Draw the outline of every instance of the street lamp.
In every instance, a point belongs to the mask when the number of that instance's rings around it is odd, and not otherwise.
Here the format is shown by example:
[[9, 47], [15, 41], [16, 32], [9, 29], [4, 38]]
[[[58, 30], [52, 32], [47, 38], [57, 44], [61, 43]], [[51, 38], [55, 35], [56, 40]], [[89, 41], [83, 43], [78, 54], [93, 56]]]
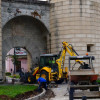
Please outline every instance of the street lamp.
[[14, 48], [14, 75], [16, 73], [15, 68], [15, 55], [16, 57], [15, 50], [15, 46]]

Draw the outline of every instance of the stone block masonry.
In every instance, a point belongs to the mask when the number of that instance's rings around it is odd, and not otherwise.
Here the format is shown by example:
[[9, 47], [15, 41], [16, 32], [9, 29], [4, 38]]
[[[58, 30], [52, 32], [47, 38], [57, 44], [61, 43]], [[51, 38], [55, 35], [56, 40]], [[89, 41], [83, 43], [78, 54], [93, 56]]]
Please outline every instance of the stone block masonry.
[[[4, 63], [4, 56], [2, 56], [2, 54], [5, 55], [8, 50], [6, 45], [8, 44], [9, 46], [7, 47], [14, 47], [10, 44], [13, 42], [10, 42], [11, 34], [18, 35], [18, 37], [16, 37], [17, 43], [14, 41], [15, 46], [24, 46], [31, 49], [29, 50], [33, 55], [35, 58], [33, 50], [38, 51], [34, 48], [32, 47], [33, 43], [32, 42], [34, 39], [34, 44], [36, 44], [37, 46], [35, 39], [40, 40], [41, 40], [40, 43], [42, 43], [41, 48], [39, 50], [43, 47], [42, 45], [44, 45], [47, 41], [47, 48], [49, 52], [53, 53], [57, 53], [61, 50], [62, 44], [60, 44], [64, 41], [66, 41], [70, 43], [74, 46], [74, 48], [79, 54], [80, 55], [85, 55], [86, 51], [87, 53], [88, 51], [89, 55], [92, 55], [96, 57], [96, 59], [94, 62], [95, 69], [100, 72], [100, 66], [99, 68], [100, 62], [99, 63], [100, 57], [100, 0], [51, 0], [50, 5], [39, 5], [33, 4], [35, 5], [30, 4], [16, 3], [6, 2], [2, 2], [2, 9], [0, 7], [0, 11], [2, 10], [2, 26], [4, 34], [2, 35], [1, 32], [1, 28], [0, 30], [0, 73], [1, 77], [3, 72], [4, 72], [4, 68], [3, 68], [2, 63]], [[42, 16], [41, 19], [37, 16], [36, 15], [36, 19], [41, 23], [41, 30], [37, 30], [40, 29], [40, 28], [36, 27], [34, 30], [30, 25], [32, 26], [31, 20], [29, 24], [30, 16], [31, 16], [32, 19], [31, 11], [32, 12], [36, 10]], [[26, 24], [25, 22], [24, 24], [23, 17], [20, 22], [20, 18], [19, 19], [19, 23], [17, 23], [13, 26], [17, 28], [16, 29], [13, 33], [12, 28], [12, 24], [11, 22], [8, 26], [8, 22], [15, 18], [16, 18], [20, 17], [21, 16], [25, 17], [26, 20], [24, 21], [28, 21], [26, 30], [23, 31], [21, 27], [18, 27], [21, 22], [24, 27]], [[2, 37], [3, 37], [4, 40], [7, 39], [5, 42], [3, 46], [6, 49], [3, 49], [3, 54], [2, 51]], [[19, 8], [22, 13], [17, 13], [16, 15], [16, 9]], [[38, 37], [36, 36], [38, 35], [33, 35], [39, 33], [40, 35], [38, 38], [34, 38], [34, 36]], [[23, 37], [23, 41], [21, 37], [23, 34], [27, 34], [23, 36], [26, 38], [24, 39]], [[68, 61], [66, 60], [66, 62], [65, 66], [68, 66]], [[45, 26], [45, 30], [46, 29], [44, 32], [43, 26]], [[67, 59], [68, 59], [68, 55], [67, 53], [66, 59]], [[0, 20], [0, 27], [1, 27], [1, 19]], [[34, 23], [37, 20], [33, 20]], [[43, 35], [41, 35], [41, 33], [45, 34]], [[17, 30], [20, 29], [21, 29], [21, 31]], [[40, 37], [43, 36], [43, 39]], [[38, 23], [37, 26], [39, 26]], [[43, 43], [41, 42], [42, 40], [43, 42]], [[30, 46], [28, 44], [29, 42]], [[34, 27], [36, 26], [35, 24]], [[30, 42], [28, 41], [31, 40]], [[0, 3], [1, 5], [1, 1]], [[2, 60], [3, 58], [3, 62]]]
[[3, 76], [2, 63], [2, 38], [1, 25], [1, 0], [0, 1], [0, 79], [4, 78], [3, 77]]
[[[2, 22], [0, 18], [0, 26], [2, 23], [2, 35], [0, 33], [0, 55], [2, 55], [0, 59], [0, 72], [0, 76], [3, 71], [3, 77], [5, 74], [5, 62], [6, 56], [9, 51], [10, 50], [15, 47], [20, 47], [26, 49], [29, 54], [27, 58], [28, 60], [28, 69], [31, 67], [35, 67], [35, 66], [38, 62], [37, 57], [39, 58], [41, 54], [49, 52], [50, 44], [51, 43], [47, 43], [47, 40], [51, 40], [49, 38], [49, 12], [50, 6], [49, 4], [39, 3], [27, 3], [6, 1], [7, 2], [2, 1], [1, 8]], [[1, 39], [1, 35], [2, 37], [2, 41]], [[48, 46], [47, 48], [47, 44], [49, 44]], [[1, 51], [2, 50], [3, 48], [3, 51]], [[2, 42], [2, 46], [1, 44]], [[1, 28], [1, 25], [0, 27]], [[1, 32], [1, 30], [0, 31]]]
[[[92, 55], [96, 57], [96, 59], [94, 62], [95, 69], [100, 72], [100, 63], [99, 61], [100, 59], [98, 55], [100, 55], [100, 50], [99, 52], [100, 44], [99, 46], [100, 42], [100, 0], [51, 0], [50, 18], [50, 24], [51, 40], [52, 42], [51, 49], [52, 47], [51, 52], [54, 53], [59, 52], [59, 49], [60, 51], [62, 44], [61, 46], [62, 41], [66, 41], [72, 44], [79, 54], [80, 55], [85, 55], [86, 51], [87, 53], [88, 51], [89, 55]], [[65, 66], [67, 66], [67, 62], [68, 62], [67, 60]], [[89, 51], [86, 49], [90, 48], [90, 50]], [[68, 56], [67, 57], [68, 59]]]

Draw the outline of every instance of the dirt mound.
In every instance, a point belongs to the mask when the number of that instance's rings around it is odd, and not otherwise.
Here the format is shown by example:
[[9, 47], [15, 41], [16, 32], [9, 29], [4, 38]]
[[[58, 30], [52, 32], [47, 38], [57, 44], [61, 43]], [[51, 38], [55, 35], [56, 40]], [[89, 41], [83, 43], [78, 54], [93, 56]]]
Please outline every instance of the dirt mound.
[[[13, 99], [5, 95], [0, 95], [0, 100], [23, 100], [28, 98], [33, 97], [41, 93], [42, 91], [42, 89], [39, 93], [36, 89], [35, 91], [30, 91], [23, 94], [18, 95], [14, 98]], [[55, 96], [54, 92], [50, 89], [49, 88], [46, 92], [45, 96], [42, 96], [44, 97], [39, 100], [49, 100], [51, 98], [55, 97]]]
[[38, 100], [50, 100], [50, 98], [54, 98], [55, 96], [54, 92], [50, 89], [49, 88], [46, 92], [45, 96], [44, 96], [40, 99]]
[[18, 95], [14, 98], [11, 98], [5, 95], [0, 95], [0, 100], [23, 100], [37, 95], [41, 93], [42, 91], [42, 89], [39, 93], [36, 89], [35, 91], [30, 91], [23, 94]]
[[11, 100], [8, 96], [4, 95], [0, 95], [0, 100]]
[[22, 100], [35, 96], [39, 94], [40, 93], [36, 90], [37, 91], [33, 91], [27, 92], [23, 94], [17, 95], [16, 98], [10, 100]]

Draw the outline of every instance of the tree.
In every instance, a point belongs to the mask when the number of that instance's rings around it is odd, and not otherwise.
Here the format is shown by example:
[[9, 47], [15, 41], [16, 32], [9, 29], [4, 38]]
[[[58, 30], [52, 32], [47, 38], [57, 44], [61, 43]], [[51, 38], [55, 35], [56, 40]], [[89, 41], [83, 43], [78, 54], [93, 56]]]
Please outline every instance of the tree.
[[15, 66], [18, 66], [18, 56], [14, 55], [12, 55], [11, 59], [12, 57], [12, 61], [14, 65], [14, 75], [15, 73]]

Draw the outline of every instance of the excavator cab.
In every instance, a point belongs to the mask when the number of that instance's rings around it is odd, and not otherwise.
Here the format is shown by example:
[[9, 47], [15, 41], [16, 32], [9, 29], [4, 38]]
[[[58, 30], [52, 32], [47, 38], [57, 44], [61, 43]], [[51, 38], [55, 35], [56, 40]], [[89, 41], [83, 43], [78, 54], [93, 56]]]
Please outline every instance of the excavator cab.
[[40, 55], [40, 62], [39, 66], [41, 70], [44, 66], [45, 67], [51, 68], [51, 70], [55, 71], [55, 67], [57, 67], [56, 60], [58, 59], [58, 55], [56, 54], [44, 54]]
[[39, 79], [37, 78], [42, 77], [46, 79], [47, 81], [48, 84], [52, 79], [53, 81], [53, 74], [56, 74], [57, 76], [58, 70], [58, 66], [56, 62], [57, 58], [58, 60], [58, 55], [56, 54], [44, 54], [40, 55], [40, 60], [39, 67], [39, 71], [36, 75], [36, 79]]

